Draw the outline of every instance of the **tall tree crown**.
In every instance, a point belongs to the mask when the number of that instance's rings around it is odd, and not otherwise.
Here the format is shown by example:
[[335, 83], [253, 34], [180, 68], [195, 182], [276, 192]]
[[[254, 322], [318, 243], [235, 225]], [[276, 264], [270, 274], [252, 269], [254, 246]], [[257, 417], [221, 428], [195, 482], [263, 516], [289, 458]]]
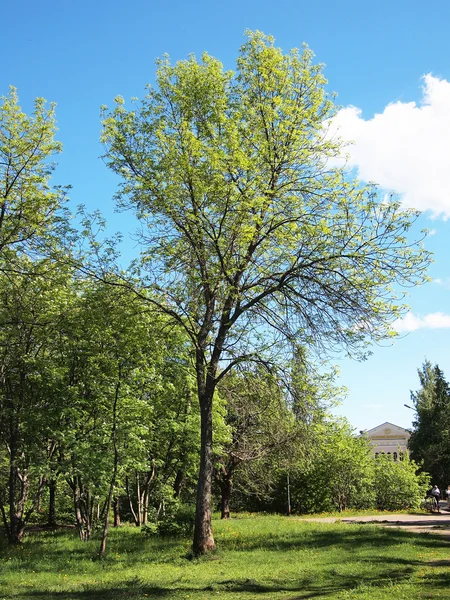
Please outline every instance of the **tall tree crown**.
[[[212, 349], [225, 330], [228, 343], [220, 349], [221, 356], [247, 353], [264, 331], [264, 338], [270, 346], [278, 334], [329, 347], [344, 346], [355, 353], [368, 338], [378, 340], [393, 335], [391, 322], [403, 312], [401, 287], [424, 282], [429, 257], [418, 242], [408, 242], [406, 234], [418, 213], [402, 209], [397, 201], [379, 202], [375, 190], [350, 179], [344, 170], [333, 168], [329, 159], [342, 151], [341, 142], [327, 135], [327, 126], [336, 109], [327, 93], [321, 65], [314, 65], [312, 51], [306, 47], [285, 54], [274, 45], [274, 39], [259, 32], [247, 32], [247, 41], [241, 48], [235, 73], [224, 70], [221, 63], [205, 53], [200, 61], [193, 56], [172, 66], [167, 57], [158, 62], [157, 87], [150, 87], [144, 100], [128, 110], [119, 96], [113, 111], [104, 110], [103, 135], [108, 165], [124, 179], [118, 198], [122, 208], [134, 208], [143, 222], [143, 240], [147, 247], [144, 260], [163, 308], [184, 324], [197, 346], [207, 339]], [[242, 328], [251, 333], [243, 343]], [[267, 324], [274, 335], [267, 337]]]

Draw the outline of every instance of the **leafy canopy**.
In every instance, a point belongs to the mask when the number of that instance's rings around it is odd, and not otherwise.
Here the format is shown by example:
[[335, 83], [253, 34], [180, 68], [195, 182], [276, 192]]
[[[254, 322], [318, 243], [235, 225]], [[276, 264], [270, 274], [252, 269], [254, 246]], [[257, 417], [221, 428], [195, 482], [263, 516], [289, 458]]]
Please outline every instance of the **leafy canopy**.
[[378, 340], [394, 335], [391, 324], [402, 312], [400, 287], [423, 283], [429, 257], [418, 242], [409, 242], [406, 235], [418, 213], [404, 209], [394, 200], [380, 203], [375, 190], [350, 179], [343, 170], [332, 167], [330, 159], [342, 152], [341, 142], [327, 135], [327, 126], [336, 109], [326, 92], [322, 66], [313, 64], [313, 53], [306, 45], [301, 52], [295, 49], [286, 54], [274, 46], [274, 39], [259, 32], [247, 32], [247, 40], [240, 51], [235, 72], [225, 71], [219, 61], [205, 53], [200, 61], [193, 56], [172, 66], [167, 56], [158, 62], [157, 87], [148, 87], [148, 96], [128, 109], [120, 96], [110, 112], [105, 106], [102, 138], [107, 147], [106, 160], [111, 169], [121, 175], [123, 182], [118, 197], [121, 208], [133, 208], [143, 223], [142, 240], [146, 247], [142, 264], [160, 307], [183, 324], [202, 356], [236, 361], [271, 347], [280, 336], [329, 348], [342, 347], [357, 353], [367, 340]]

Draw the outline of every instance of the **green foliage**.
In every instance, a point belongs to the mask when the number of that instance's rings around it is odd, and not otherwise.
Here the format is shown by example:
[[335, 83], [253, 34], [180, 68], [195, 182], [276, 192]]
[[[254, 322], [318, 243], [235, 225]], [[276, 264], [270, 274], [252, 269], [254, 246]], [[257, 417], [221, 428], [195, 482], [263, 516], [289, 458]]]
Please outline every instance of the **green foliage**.
[[336, 509], [340, 511], [350, 508], [367, 508], [374, 505], [374, 462], [368, 442], [362, 437], [356, 436], [348, 423], [344, 421], [328, 421], [315, 426], [309, 462], [296, 469], [294, 464], [291, 470], [292, 494], [292, 509], [298, 512], [324, 512]]
[[[168, 57], [158, 62], [157, 87], [149, 86], [146, 98], [128, 109], [120, 96], [112, 110], [104, 109], [102, 141], [107, 145], [106, 162], [124, 180], [118, 197], [121, 206], [134, 208], [144, 227], [143, 242], [146, 246], [142, 267], [148, 270], [149, 282], [158, 293], [160, 307], [182, 322], [203, 354], [210, 356], [206, 339], [214, 349], [221, 325], [229, 343], [220, 345], [220, 354], [230, 359], [270, 347], [269, 336], [278, 334], [327, 346], [343, 345], [356, 352], [367, 339], [379, 340], [393, 335], [391, 323], [404, 309], [398, 302], [404, 295], [396, 285], [423, 283], [429, 256], [418, 243], [410, 243], [405, 236], [417, 213], [402, 210], [398, 201], [379, 202], [374, 188], [364, 188], [342, 171], [330, 168], [329, 159], [342, 151], [340, 142], [325, 135], [326, 126], [336, 109], [326, 92], [322, 66], [313, 64], [313, 53], [306, 47], [285, 54], [274, 45], [274, 39], [259, 32], [247, 32], [247, 40], [240, 50], [235, 73], [224, 71], [221, 63], [207, 54], [170, 64]], [[254, 325], [268, 325], [262, 333]]]
[[195, 508], [192, 504], [190, 505], [177, 503], [173, 503], [168, 507], [166, 507], [165, 512], [161, 515], [159, 517], [156, 524], [156, 532], [158, 535], [170, 537], [177, 536], [187, 537], [192, 535], [194, 529], [195, 517]]
[[40, 485], [49, 471], [49, 465], [54, 457], [56, 449], [55, 439], [60, 431], [60, 404], [65, 395], [64, 384], [64, 370], [59, 359], [58, 345], [66, 313], [72, 309], [76, 296], [68, 270], [52, 266], [45, 260], [33, 262], [23, 256], [16, 259], [17, 272], [8, 275], [0, 271], [0, 318], [3, 325], [0, 332], [0, 438], [1, 444], [0, 503], [8, 506], [10, 535], [12, 539], [35, 506]]
[[16, 89], [11, 86], [9, 95], [0, 99], [0, 268], [5, 269], [4, 261], [14, 261], [16, 253], [34, 254], [43, 250], [50, 251], [49, 242], [54, 238], [54, 242], [58, 241], [58, 237], [68, 232], [67, 222], [61, 208], [65, 200], [64, 190], [50, 188], [50, 179], [54, 166], [48, 159], [61, 151], [61, 143], [54, 140], [56, 129], [55, 116], [53, 103], [48, 109], [43, 98], [36, 99], [32, 115], [26, 115], [20, 108]]
[[186, 537], [191, 535], [193, 531], [195, 519], [195, 508], [192, 503], [188, 504], [181, 502], [178, 498], [174, 498], [173, 495], [168, 495], [162, 504], [160, 511], [152, 510], [149, 515], [149, 522], [142, 526], [141, 530], [146, 537], [156, 535], [168, 537], [178, 537], [182, 536]]
[[377, 507], [381, 510], [387, 510], [392, 511], [413, 508], [418, 508], [425, 497], [426, 493], [430, 486], [429, 476], [424, 473], [417, 475], [418, 467], [416, 463], [410, 459], [407, 452], [401, 461], [394, 461], [391, 456], [380, 454], [375, 461], [375, 481], [376, 501]]
[[367, 351], [367, 343], [395, 336], [391, 323], [404, 312], [402, 287], [425, 282], [429, 256], [418, 241], [409, 241], [406, 235], [418, 213], [402, 209], [398, 201], [379, 202], [375, 188], [362, 186], [341, 169], [332, 169], [330, 159], [342, 153], [341, 142], [325, 133], [336, 108], [326, 92], [322, 66], [313, 64], [313, 54], [308, 47], [283, 54], [270, 36], [250, 31], [238, 55], [236, 73], [225, 72], [222, 63], [205, 53], [199, 61], [193, 56], [172, 65], [167, 57], [157, 63], [156, 87], [149, 86], [147, 96], [128, 110], [122, 97], [117, 97], [112, 111], [104, 107], [102, 140], [107, 147], [105, 162], [123, 180], [117, 197], [120, 208], [132, 208], [141, 221], [143, 252], [139, 273], [152, 291], [149, 300], [183, 327], [194, 345], [196, 376], [203, 430], [198, 495], [199, 519], [195, 553], [201, 553], [214, 546], [209, 517], [213, 464], [212, 406], [216, 385], [228, 370], [245, 360], [276, 362], [285, 360], [292, 343], [329, 349], [343, 348], [360, 357]]
[[102, 561], [91, 560], [99, 541], [95, 538], [82, 546], [70, 529], [53, 532], [32, 533], [26, 539], [22, 548], [7, 548], [0, 537], [0, 597], [46, 600], [55, 595], [61, 599], [110, 600], [137, 600], [163, 598], [174, 600], [243, 600], [313, 598], [376, 600], [427, 598], [431, 600], [440, 600], [448, 595], [448, 544], [443, 535], [432, 532], [423, 534], [370, 524], [328, 523], [310, 523], [295, 518], [248, 515], [244, 518], [215, 522], [215, 531], [222, 550], [210, 560], [191, 560], [187, 558], [190, 542], [185, 538], [143, 537], [139, 529], [125, 526], [110, 532], [110, 554]]
[[232, 489], [232, 504], [237, 503], [233, 508], [251, 505], [255, 497], [263, 502], [269, 498], [275, 484], [280, 465], [300, 449], [305, 435], [302, 425], [296, 418], [289, 404], [289, 399], [284, 382], [262, 367], [242, 364], [233, 372], [227, 374], [221, 381], [218, 387], [219, 393], [227, 403], [226, 421], [231, 433], [230, 437], [216, 463], [216, 482], [220, 491], [222, 513], [224, 517], [228, 516]]
[[446, 488], [450, 479], [450, 387], [438, 365], [432, 365], [429, 361], [425, 361], [418, 373], [421, 386], [417, 392], [411, 392], [411, 397], [416, 413], [416, 417], [413, 423], [414, 428], [409, 442], [409, 446], [413, 458], [431, 475], [433, 484], [437, 483], [441, 489]]

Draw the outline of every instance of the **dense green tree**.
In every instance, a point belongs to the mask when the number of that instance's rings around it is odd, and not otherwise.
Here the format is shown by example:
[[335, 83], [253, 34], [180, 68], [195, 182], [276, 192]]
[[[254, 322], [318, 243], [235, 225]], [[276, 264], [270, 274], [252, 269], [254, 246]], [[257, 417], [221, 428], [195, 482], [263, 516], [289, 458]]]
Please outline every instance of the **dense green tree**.
[[62, 145], [53, 138], [56, 131], [54, 104], [47, 107], [44, 99], [38, 98], [35, 102], [33, 112], [28, 116], [20, 109], [16, 89], [11, 87], [9, 95], [0, 99], [0, 270], [11, 269], [18, 252], [26, 253], [28, 256], [54, 250], [53, 246], [60, 236], [66, 235], [68, 231], [67, 222], [62, 211], [65, 198], [64, 189], [51, 188], [49, 180], [55, 165], [48, 160], [54, 155], [60, 152]]
[[76, 308], [68, 317], [60, 350], [66, 362], [66, 401], [62, 412], [64, 425], [59, 442], [60, 468], [72, 490], [76, 519], [81, 539], [88, 539], [96, 516], [95, 507], [105, 500], [103, 515], [105, 526], [101, 554], [105, 552], [109, 513], [116, 497], [127, 494], [131, 499], [130, 473], [136, 483], [133, 489], [137, 498], [135, 506], [130, 501], [130, 509], [138, 525], [146, 522], [151, 492], [169, 485], [173, 486], [178, 472], [190, 473], [198, 447], [198, 410], [191, 410], [191, 368], [186, 337], [165, 317], [148, 310], [149, 306], [123, 288], [85, 281], [81, 287]]
[[[251, 397], [244, 406], [244, 413], [254, 411], [258, 414], [264, 415], [264, 406], [268, 408], [270, 417], [269, 422], [260, 424], [264, 439], [270, 451], [261, 453], [261, 458], [240, 464], [234, 476], [234, 499], [240, 507], [252, 510], [272, 510], [280, 512], [290, 511], [292, 507], [289, 501], [291, 479], [295, 490], [297, 480], [305, 477], [317, 457], [318, 439], [326, 426], [329, 409], [337, 404], [344, 396], [346, 390], [335, 385], [336, 373], [334, 369], [325, 370], [325, 365], [321, 363], [314, 365], [309, 358], [305, 348], [296, 348], [293, 354], [293, 359], [286, 364], [280, 372], [283, 377], [262, 377], [260, 386], [265, 393], [260, 393], [261, 399]], [[274, 390], [271, 394], [267, 385], [268, 380], [272, 382]], [[247, 396], [244, 391], [242, 399], [246, 400]]]
[[423, 469], [431, 475], [433, 483], [437, 483], [442, 489], [446, 488], [450, 479], [450, 389], [442, 371], [437, 364], [433, 366], [429, 361], [425, 361], [422, 367], [418, 372], [421, 388], [415, 392], [411, 392], [411, 399], [416, 412], [416, 417], [413, 423], [413, 430], [409, 442], [412, 458], [418, 463], [422, 465]]
[[149, 87], [145, 100], [128, 110], [119, 96], [112, 112], [105, 109], [102, 140], [107, 146], [105, 159], [111, 169], [123, 177], [120, 206], [134, 209], [142, 222], [142, 242], [146, 247], [141, 268], [147, 269], [151, 301], [185, 328], [195, 348], [197, 385], [201, 414], [201, 453], [193, 552], [202, 554], [215, 547], [211, 524], [211, 488], [213, 475], [212, 408], [216, 385], [236, 363], [251, 359], [274, 360], [292, 342], [331, 349], [345, 348], [351, 353], [364, 352], [366, 342], [393, 336], [391, 323], [403, 312], [401, 286], [424, 282], [428, 258], [418, 243], [407, 240], [406, 234], [418, 213], [402, 209], [397, 201], [379, 202], [374, 189], [362, 187], [342, 171], [331, 167], [330, 159], [343, 151], [339, 140], [326, 135], [327, 124], [336, 110], [326, 91], [321, 65], [313, 65], [313, 54], [307, 47], [284, 54], [274, 46], [273, 38], [250, 32], [240, 52], [235, 73], [225, 71], [219, 61], [204, 53], [200, 62], [193, 57], [171, 65], [167, 57], [159, 62], [156, 88]]
[[15, 263], [21, 272], [1, 274], [0, 281], [0, 432], [1, 451], [7, 468], [6, 477], [0, 486], [0, 502], [6, 533], [11, 544], [21, 541], [28, 518], [36, 507], [43, 487], [47, 481], [48, 465], [54, 456], [56, 448], [55, 438], [58, 426], [59, 399], [63, 389], [64, 374], [55, 358], [56, 345], [66, 313], [75, 300], [69, 273], [55, 267], [51, 268], [46, 260], [34, 263], [23, 257]]
[[45, 260], [35, 263], [23, 257], [19, 260], [22, 267], [17, 273], [2, 273], [0, 281], [0, 505], [7, 534], [12, 543], [20, 541], [29, 517], [38, 505], [47, 485], [50, 498], [49, 521], [55, 525], [55, 490], [66, 493], [64, 482], [69, 483], [80, 539], [88, 539], [101, 510], [105, 528], [101, 554], [105, 551], [110, 509], [113, 504], [118, 518], [118, 497], [126, 494], [128, 474], [134, 473], [142, 484], [137, 505], [141, 523], [146, 521], [149, 503], [155, 504], [176, 495], [196, 476], [199, 444], [199, 411], [196, 403], [192, 406], [193, 381], [190, 346], [184, 332], [161, 314], [149, 311], [148, 304], [122, 288], [74, 279], [70, 271]]
[[286, 457], [295, 439], [298, 443], [299, 428], [295, 427], [296, 423], [293, 412], [288, 406], [284, 390], [277, 379], [262, 368], [252, 370], [241, 365], [235, 372], [228, 373], [221, 381], [218, 387], [219, 393], [226, 401], [226, 422], [229, 426], [231, 435], [228, 443], [224, 444], [222, 455], [216, 463], [216, 480], [220, 489], [222, 518], [230, 518], [230, 500], [235, 476], [238, 475], [240, 481], [245, 481], [246, 493], [261, 495], [261, 480], [253, 476], [256, 471], [252, 463], [264, 464], [264, 484], [263, 489], [267, 490], [270, 485], [271, 473], [267, 469], [269, 455], [272, 462], [281, 461]]

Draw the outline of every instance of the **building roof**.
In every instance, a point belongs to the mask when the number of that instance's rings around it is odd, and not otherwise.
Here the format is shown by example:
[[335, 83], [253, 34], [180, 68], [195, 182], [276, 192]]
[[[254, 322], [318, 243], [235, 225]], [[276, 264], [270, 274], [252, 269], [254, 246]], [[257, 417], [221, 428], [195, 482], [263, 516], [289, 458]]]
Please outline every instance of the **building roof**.
[[365, 434], [369, 434], [378, 430], [382, 428], [390, 427], [394, 428], [398, 431], [403, 431], [408, 434], [412, 433], [408, 430], [402, 427], [389, 422], [385, 422], [369, 430], [365, 430], [361, 433]]

